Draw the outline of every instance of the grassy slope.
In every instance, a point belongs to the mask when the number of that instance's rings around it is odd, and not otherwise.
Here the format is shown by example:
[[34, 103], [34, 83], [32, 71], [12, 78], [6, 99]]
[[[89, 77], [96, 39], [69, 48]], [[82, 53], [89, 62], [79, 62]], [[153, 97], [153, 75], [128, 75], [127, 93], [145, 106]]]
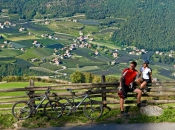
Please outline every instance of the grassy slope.
[[[103, 113], [103, 115], [98, 119], [93, 121], [93, 123], [104, 123], [102, 124], [111, 123], [121, 124], [128, 123], [149, 123], [168, 122], [172, 122], [172, 124], [175, 120], [175, 110], [173, 109], [164, 109], [164, 111], [162, 115], [158, 117], [156, 116], [151, 116], [141, 115], [137, 107], [130, 107], [129, 112], [129, 114], [132, 116], [128, 118], [124, 117], [121, 116], [120, 113], [119, 109], [114, 109], [110, 111], [106, 109]], [[88, 124], [92, 123], [92, 121], [87, 119], [83, 114], [82, 111], [78, 111], [75, 116], [74, 114], [73, 114], [69, 116], [63, 116], [55, 120], [50, 120], [46, 117], [42, 115], [44, 114], [41, 112], [37, 113], [37, 115], [36, 116], [25, 120], [21, 122], [18, 122], [18, 126], [21, 127], [23, 128], [21, 129], [27, 128], [32, 129], [37, 128], [54, 127], [58, 127], [68, 125], [74, 126]], [[3, 130], [5, 128], [9, 128], [13, 129], [15, 128], [14, 126], [17, 122], [17, 120], [13, 118], [11, 114], [2, 114], [4, 115], [0, 115], [0, 121], [2, 122], [0, 125], [0, 126]]]

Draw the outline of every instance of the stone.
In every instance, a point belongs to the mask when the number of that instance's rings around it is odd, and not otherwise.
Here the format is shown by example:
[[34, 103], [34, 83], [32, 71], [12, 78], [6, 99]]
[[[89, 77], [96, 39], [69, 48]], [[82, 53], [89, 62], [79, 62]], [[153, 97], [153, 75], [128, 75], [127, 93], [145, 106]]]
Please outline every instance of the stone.
[[163, 111], [163, 109], [157, 106], [153, 106], [149, 105], [148, 106], [142, 107], [140, 109], [141, 114], [144, 114], [148, 116], [158, 116], [162, 115]]

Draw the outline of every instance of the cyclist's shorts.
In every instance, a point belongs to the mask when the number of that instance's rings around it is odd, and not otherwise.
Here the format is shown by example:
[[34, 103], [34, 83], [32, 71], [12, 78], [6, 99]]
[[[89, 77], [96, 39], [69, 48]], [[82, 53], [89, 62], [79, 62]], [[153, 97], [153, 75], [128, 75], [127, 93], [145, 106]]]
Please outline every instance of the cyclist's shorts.
[[150, 79], [146, 79], [142, 78], [144, 82], [145, 81], [147, 83], [151, 83], [151, 80]]
[[133, 92], [136, 88], [136, 84], [134, 83], [132, 88], [129, 86], [125, 84], [122, 84], [122, 91], [125, 98], [127, 98], [127, 93], [129, 92]]

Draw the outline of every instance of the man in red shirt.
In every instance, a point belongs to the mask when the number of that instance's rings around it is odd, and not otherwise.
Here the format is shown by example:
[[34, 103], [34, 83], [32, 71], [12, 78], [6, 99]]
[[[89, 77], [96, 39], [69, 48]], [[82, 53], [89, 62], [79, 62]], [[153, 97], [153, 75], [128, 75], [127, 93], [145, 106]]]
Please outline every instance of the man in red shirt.
[[129, 92], [133, 92], [137, 93], [137, 106], [140, 107], [141, 107], [140, 98], [141, 100], [142, 91], [140, 89], [136, 88], [135, 80], [139, 75], [138, 71], [134, 68], [138, 65], [137, 64], [135, 61], [132, 61], [130, 64], [130, 68], [127, 68], [123, 70], [122, 75], [120, 79], [120, 88], [121, 88], [118, 93], [118, 94], [120, 98], [120, 106], [121, 114], [125, 116], [129, 116], [129, 114], [128, 113], [124, 111], [124, 99], [127, 98], [127, 93]]

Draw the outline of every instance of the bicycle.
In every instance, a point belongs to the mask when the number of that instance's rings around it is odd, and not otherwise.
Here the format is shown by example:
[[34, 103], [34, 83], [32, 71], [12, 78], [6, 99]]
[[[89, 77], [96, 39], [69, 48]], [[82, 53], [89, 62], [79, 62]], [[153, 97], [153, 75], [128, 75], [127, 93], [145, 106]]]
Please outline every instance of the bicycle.
[[[42, 106], [43, 102], [47, 99], [48, 101], [44, 106], [44, 113], [47, 117], [51, 119], [55, 119], [61, 116], [62, 114], [63, 109], [61, 104], [58, 101], [54, 100], [50, 100], [49, 95], [50, 91], [50, 87], [48, 87], [48, 88], [44, 95], [36, 97], [31, 93], [30, 92], [26, 92], [26, 93], [29, 97], [30, 99], [27, 101], [19, 101], [14, 104], [12, 108], [12, 112], [13, 116], [19, 120], [27, 119], [28, 118], [32, 115], [34, 115], [36, 114], [38, 109]], [[35, 101], [39, 101], [39, 100], [41, 101], [37, 104], [35, 104]]]
[[[62, 105], [63, 103], [63, 115], [67, 115], [67, 116], [71, 114], [73, 110], [75, 114], [75, 112], [76, 112], [80, 105], [83, 103], [85, 104], [83, 108], [83, 112], [86, 117], [92, 120], [94, 120], [98, 118], [102, 115], [103, 111], [103, 109], [102, 104], [97, 101], [91, 99], [89, 95], [91, 92], [91, 90], [89, 90], [84, 94], [80, 96], [76, 96], [75, 93], [74, 91], [73, 93], [73, 89], [67, 89], [67, 91], [69, 91], [71, 93], [72, 97], [71, 99], [63, 98], [58, 99], [58, 103], [59, 101]], [[75, 99], [79, 99], [77, 98], [82, 98], [81, 101], [75, 102]], [[85, 102], [86, 99], [88, 99], [88, 102]]]

